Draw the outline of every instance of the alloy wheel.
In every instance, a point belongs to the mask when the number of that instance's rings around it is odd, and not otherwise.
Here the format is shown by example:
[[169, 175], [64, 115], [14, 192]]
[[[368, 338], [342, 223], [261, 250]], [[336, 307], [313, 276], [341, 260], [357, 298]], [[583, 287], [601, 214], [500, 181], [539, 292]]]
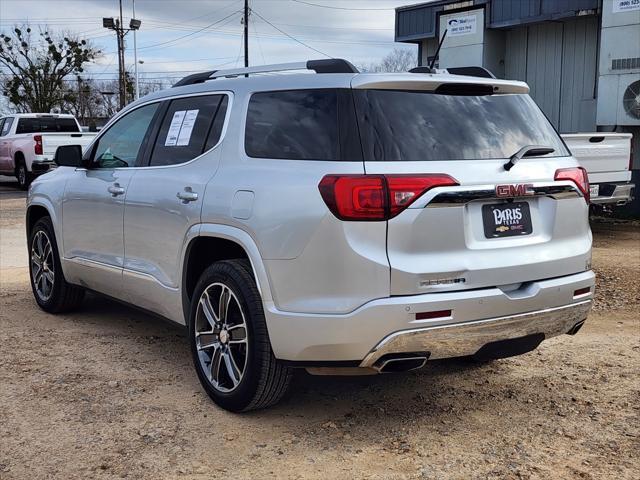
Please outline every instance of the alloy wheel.
[[38, 230], [34, 236], [31, 249], [31, 270], [32, 280], [37, 294], [42, 301], [47, 301], [51, 297], [53, 290], [55, 278], [54, 267], [54, 258], [51, 241], [47, 235], [43, 230]]
[[221, 392], [230, 392], [236, 389], [243, 377], [247, 366], [248, 334], [245, 316], [237, 297], [229, 287], [222, 283], [213, 283], [206, 288], [200, 297], [196, 314], [194, 331], [197, 351], [200, 364], [210, 383], [215, 389]]

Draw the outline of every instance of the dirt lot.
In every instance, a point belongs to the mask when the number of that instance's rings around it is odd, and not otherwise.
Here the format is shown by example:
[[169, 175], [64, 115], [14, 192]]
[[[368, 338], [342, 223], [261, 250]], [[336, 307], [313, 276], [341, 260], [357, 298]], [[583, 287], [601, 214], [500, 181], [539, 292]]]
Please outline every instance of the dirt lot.
[[298, 375], [289, 398], [273, 409], [238, 416], [215, 408], [198, 384], [182, 329], [99, 297], [89, 297], [80, 313], [51, 317], [37, 309], [28, 284], [23, 228], [24, 196], [11, 184], [0, 181], [0, 479], [53, 478], [323, 478], [436, 479], [443, 478], [638, 478], [640, 459], [640, 229], [637, 224], [595, 224], [594, 266], [599, 275], [597, 306], [585, 328], [575, 337], [564, 336], [547, 341], [534, 353], [477, 367], [459, 361], [433, 362], [420, 372], [392, 376], [332, 378]]

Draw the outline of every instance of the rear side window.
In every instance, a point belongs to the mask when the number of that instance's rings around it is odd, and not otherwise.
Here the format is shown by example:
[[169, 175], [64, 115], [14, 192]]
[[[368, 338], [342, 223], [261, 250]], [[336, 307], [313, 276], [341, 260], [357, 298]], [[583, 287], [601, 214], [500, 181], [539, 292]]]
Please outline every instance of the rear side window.
[[426, 92], [387, 90], [354, 90], [365, 159], [383, 161], [420, 161], [502, 159], [508, 158], [526, 145], [548, 146], [556, 150], [547, 157], [567, 156], [568, 152], [559, 136], [532, 99], [523, 94], [487, 95], [449, 95]]
[[338, 124], [338, 94], [336, 90], [318, 89], [314, 90], [280, 91], [255, 93], [250, 100], [248, 110], [245, 135], [245, 151], [250, 157], [280, 159], [311, 160], [340, 160]]
[[8, 117], [4, 119], [4, 123], [0, 129], [0, 136], [6, 136], [9, 132], [13, 123], [14, 119], [13, 117]]
[[79, 132], [80, 130], [75, 119], [71, 118], [39, 117], [34, 118], [19, 118], [16, 130], [16, 134], [45, 133], [51, 132], [56, 133], [72, 133]]
[[183, 163], [191, 160], [202, 154], [206, 150], [216, 145], [219, 141], [225, 116], [227, 101], [227, 95], [204, 95], [206, 96], [189, 97], [172, 100], [161, 124], [151, 156], [150, 166], [163, 166]]

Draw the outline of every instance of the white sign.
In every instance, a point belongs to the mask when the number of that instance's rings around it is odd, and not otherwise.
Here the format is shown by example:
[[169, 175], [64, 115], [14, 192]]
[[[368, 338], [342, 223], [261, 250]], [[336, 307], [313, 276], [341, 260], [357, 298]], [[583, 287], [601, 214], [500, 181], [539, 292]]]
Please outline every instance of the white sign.
[[173, 116], [165, 142], [165, 146], [175, 146], [177, 142], [180, 131], [186, 112], [187, 111], [176, 111]]
[[191, 136], [199, 111], [197, 108], [196, 110], [182, 111], [176, 111], [173, 116], [165, 141], [165, 146], [185, 146], [189, 144]]
[[447, 29], [447, 36], [459, 36], [472, 34], [476, 34], [476, 15], [466, 15], [460, 16], [450, 17], [447, 21], [446, 27]]
[[614, 0], [613, 5], [613, 12], [618, 13], [637, 10], [640, 10], [640, 0]]
[[189, 145], [189, 143], [199, 110], [195, 109], [196, 110], [190, 110], [186, 112], [178, 138], [177, 142], [177, 146], [184, 146]]

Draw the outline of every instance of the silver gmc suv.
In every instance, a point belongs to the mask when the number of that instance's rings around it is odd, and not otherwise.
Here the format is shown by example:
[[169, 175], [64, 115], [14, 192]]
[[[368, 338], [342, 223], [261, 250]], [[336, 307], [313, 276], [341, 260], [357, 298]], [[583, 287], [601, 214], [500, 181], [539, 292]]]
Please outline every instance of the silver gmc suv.
[[59, 313], [78, 306], [86, 289], [104, 294], [187, 326], [196, 372], [206, 392], [222, 408], [240, 412], [272, 405], [284, 395], [296, 366], [317, 374], [396, 372], [422, 367], [428, 359], [469, 356], [481, 361], [526, 353], [551, 336], [576, 333], [588, 316], [594, 292], [588, 212], [589, 189], [587, 176], [530, 96], [525, 83], [497, 79], [481, 68], [418, 71], [399, 74], [363, 74], [345, 60], [323, 60], [190, 75], [170, 89], [140, 99], [115, 116], [83, 153], [79, 146], [61, 146], [55, 155], [58, 168], [38, 178], [30, 188], [26, 218], [34, 299], [46, 312]]

